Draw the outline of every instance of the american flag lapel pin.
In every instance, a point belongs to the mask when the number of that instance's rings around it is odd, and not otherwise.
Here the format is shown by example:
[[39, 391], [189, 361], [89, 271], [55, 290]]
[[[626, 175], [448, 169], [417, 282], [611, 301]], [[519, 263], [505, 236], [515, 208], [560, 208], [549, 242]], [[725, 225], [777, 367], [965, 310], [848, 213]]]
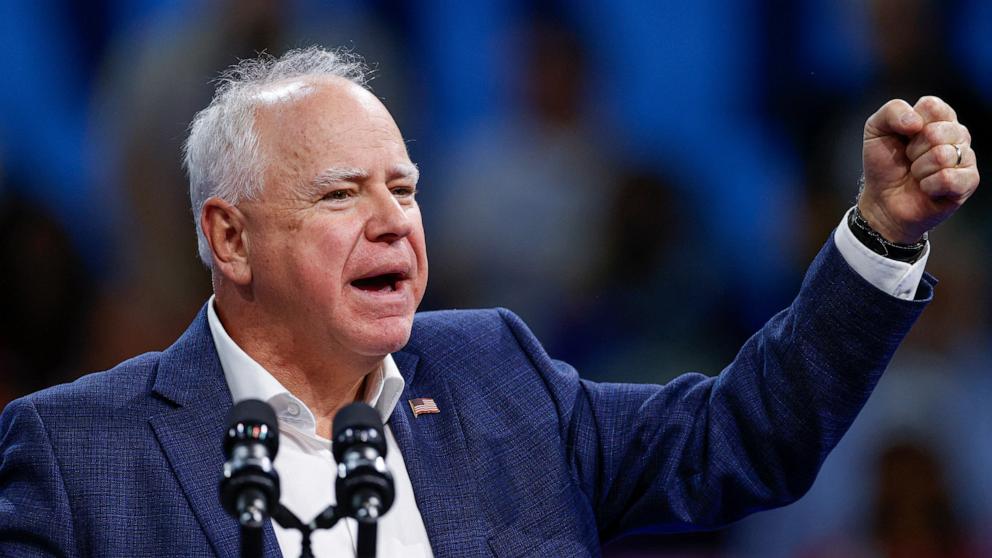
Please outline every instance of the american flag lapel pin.
[[432, 398], [416, 398], [408, 400], [415, 418], [423, 414], [436, 414], [440, 413], [440, 410]]

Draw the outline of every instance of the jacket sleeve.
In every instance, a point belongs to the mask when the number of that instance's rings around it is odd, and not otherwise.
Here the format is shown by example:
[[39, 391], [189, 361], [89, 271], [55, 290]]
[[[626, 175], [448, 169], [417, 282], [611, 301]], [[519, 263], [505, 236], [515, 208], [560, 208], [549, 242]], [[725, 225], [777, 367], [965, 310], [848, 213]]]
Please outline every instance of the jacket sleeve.
[[0, 556], [9, 557], [58, 556], [77, 556], [71, 512], [60, 468], [53, 451], [49, 435], [33, 403], [28, 399], [20, 399], [9, 404], [0, 416]]
[[602, 541], [638, 528], [679, 531], [720, 526], [755, 511], [791, 503], [809, 489], [822, 462], [854, 420], [897, 347], [931, 297], [935, 280], [925, 275], [914, 301], [897, 300], [872, 286], [850, 269], [831, 241], [814, 261], [795, 300], [746, 342], [732, 363], [716, 377], [688, 373], [665, 385], [602, 384], [584, 381], [566, 364], [550, 360], [516, 316], [503, 314], [521, 345], [527, 351], [555, 401], [566, 456], [573, 475], [594, 510]]

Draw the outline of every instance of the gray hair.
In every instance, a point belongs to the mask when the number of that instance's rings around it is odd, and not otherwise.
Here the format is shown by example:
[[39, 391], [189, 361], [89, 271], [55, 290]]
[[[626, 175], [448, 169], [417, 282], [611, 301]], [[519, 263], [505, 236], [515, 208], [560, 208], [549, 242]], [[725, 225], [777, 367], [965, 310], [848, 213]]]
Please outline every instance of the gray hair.
[[341, 77], [367, 88], [369, 70], [360, 56], [344, 49], [328, 50], [313, 46], [289, 51], [279, 58], [263, 54], [256, 58], [242, 60], [224, 71], [216, 81], [216, 91], [209, 105], [196, 114], [189, 128], [189, 135], [184, 146], [184, 165], [189, 175], [191, 203], [198, 242], [199, 257], [207, 267], [213, 267], [211, 250], [198, 219], [206, 199], [217, 197], [234, 204], [255, 198], [262, 190], [265, 159], [254, 124], [256, 110], [265, 100], [265, 87], [281, 81], [302, 78], [332, 76]]

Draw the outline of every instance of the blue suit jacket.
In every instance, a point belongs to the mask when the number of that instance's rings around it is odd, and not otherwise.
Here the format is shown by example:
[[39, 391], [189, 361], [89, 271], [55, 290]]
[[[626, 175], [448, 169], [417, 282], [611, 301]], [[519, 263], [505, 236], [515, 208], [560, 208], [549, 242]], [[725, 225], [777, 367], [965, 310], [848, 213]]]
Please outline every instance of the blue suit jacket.
[[[715, 378], [689, 373], [665, 385], [597, 384], [581, 380], [569, 365], [552, 360], [518, 317], [504, 310], [427, 313], [417, 317], [409, 346], [393, 356], [406, 380], [404, 398], [433, 397], [442, 413], [414, 418], [408, 405], [398, 404], [389, 422], [403, 455], [433, 549], [437, 556], [598, 556], [601, 541], [644, 526], [675, 530], [718, 526], [756, 510], [789, 503], [808, 489], [821, 462], [853, 420], [897, 346], [933, 292], [929, 275], [920, 286], [918, 301], [901, 301], [883, 294], [851, 271], [830, 241], [813, 264], [795, 301], [748, 341], [732, 364]], [[218, 503], [223, 420], [232, 403], [203, 310], [183, 336], [166, 351], [141, 355], [112, 369], [11, 402], [0, 419], [0, 556], [238, 556], [238, 528]], [[279, 555], [271, 525], [264, 534], [268, 555]]]

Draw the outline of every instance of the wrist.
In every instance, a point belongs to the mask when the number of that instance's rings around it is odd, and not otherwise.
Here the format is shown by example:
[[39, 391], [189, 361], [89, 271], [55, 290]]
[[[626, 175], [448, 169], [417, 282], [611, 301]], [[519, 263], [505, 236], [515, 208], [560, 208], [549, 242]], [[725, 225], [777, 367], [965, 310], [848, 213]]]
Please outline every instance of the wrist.
[[925, 233], [907, 231], [893, 224], [886, 213], [878, 208], [876, 204], [868, 203], [863, 198], [859, 198], [857, 206], [860, 216], [867, 225], [887, 242], [900, 245], [912, 245], [917, 244], [925, 240]]
[[925, 232], [916, 242], [907, 243], [892, 242], [875, 228], [863, 215], [858, 205], [849, 212], [848, 225], [855, 238], [865, 246], [876, 253], [890, 259], [910, 263], [917, 261], [923, 253], [927, 244], [928, 236]]

